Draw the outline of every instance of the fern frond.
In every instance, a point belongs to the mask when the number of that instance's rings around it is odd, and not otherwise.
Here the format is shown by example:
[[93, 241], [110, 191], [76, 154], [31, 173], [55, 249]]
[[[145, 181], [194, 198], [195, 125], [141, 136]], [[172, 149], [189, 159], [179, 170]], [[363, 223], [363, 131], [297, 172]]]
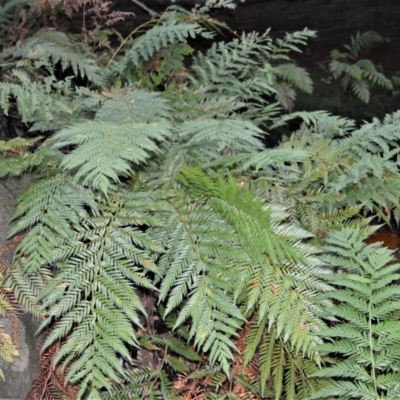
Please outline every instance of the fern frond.
[[129, 76], [139, 64], [152, 58], [154, 54], [167, 47], [181, 43], [186, 43], [188, 38], [194, 38], [200, 35], [206, 37], [211, 37], [213, 36], [209, 33], [197, 23], [180, 23], [171, 19], [166, 23], [160, 23], [148, 30], [138, 38], [134, 40], [130, 48], [119, 62], [114, 66], [120, 76]]
[[169, 251], [160, 258], [159, 265], [162, 278], [160, 293], [160, 300], [167, 299], [166, 314], [178, 309], [179, 313], [175, 326], [176, 328], [183, 324], [186, 320], [190, 319], [190, 327], [189, 336], [194, 339], [194, 345], [206, 352], [210, 352], [210, 360], [211, 364], [219, 363], [228, 375], [230, 361], [235, 347], [231, 338], [235, 336], [243, 320], [243, 316], [234, 302], [233, 294], [238, 277], [235, 274], [235, 266], [242, 257], [235, 250], [236, 245], [232, 240], [232, 230], [222, 224], [210, 224], [211, 220], [216, 220], [209, 207], [197, 206], [187, 215], [189, 204], [181, 203], [172, 203], [169, 215], [166, 221], [167, 230], [164, 228], [155, 233], [160, 239], [163, 246]]
[[166, 121], [147, 123], [115, 123], [95, 120], [78, 123], [57, 133], [53, 138], [55, 148], [60, 148], [68, 146], [78, 146], [63, 158], [62, 166], [67, 170], [75, 171], [75, 181], [82, 180], [83, 184], [107, 193], [112, 184], [119, 181], [121, 176], [127, 176], [132, 170], [132, 164], [144, 164], [151, 156], [160, 151], [156, 141], [162, 141], [170, 135], [170, 124]]
[[102, 101], [101, 105], [96, 111], [95, 119], [118, 124], [137, 123], [146, 123], [157, 122], [171, 118], [171, 108], [166, 99], [162, 98], [158, 93], [139, 90], [117, 90], [107, 93], [107, 97]]
[[140, 315], [146, 313], [137, 292], [137, 287], [153, 288], [147, 273], [158, 273], [153, 254], [162, 251], [146, 233], [139, 230], [143, 223], [149, 224], [152, 218], [137, 220], [141, 207], [145, 218], [145, 210], [151, 215], [151, 205], [138, 195], [126, 193], [125, 195], [113, 196], [109, 206], [103, 207], [97, 216], [83, 219], [74, 226], [75, 232], [52, 252], [52, 262], [58, 270], [41, 293], [42, 309], [46, 316], [41, 329], [49, 325], [54, 325], [43, 346], [43, 350], [61, 340], [64, 342], [54, 359], [55, 363], [61, 365], [68, 370], [66, 380], [72, 383], [79, 383], [80, 387], [78, 398], [84, 398], [89, 393], [99, 393], [103, 388], [110, 389], [110, 379], [115, 382], [126, 376], [124, 369], [119, 360], [119, 355], [130, 361], [129, 346], [138, 346], [138, 341], [135, 330], [141, 326]]
[[337, 325], [322, 331], [321, 335], [325, 337], [326, 343], [318, 347], [321, 352], [328, 355], [333, 353], [343, 355], [342, 359], [331, 361], [319, 371], [314, 374], [315, 377], [336, 378], [328, 386], [312, 395], [311, 398], [341, 398], [350, 396], [354, 398], [395, 398], [399, 393], [398, 388], [400, 353], [400, 324], [398, 320], [400, 309], [395, 283], [400, 277], [398, 264], [392, 264], [392, 256], [390, 251], [375, 244], [367, 246], [364, 242], [367, 233], [359, 230], [342, 229], [342, 231], [329, 235], [326, 242], [327, 260], [337, 271], [327, 279], [338, 289], [331, 294], [337, 302], [329, 311], [330, 316], [337, 318]]
[[201, 152], [201, 148], [214, 148], [218, 153], [227, 152], [233, 152], [240, 150], [249, 151], [262, 147], [259, 138], [261, 135], [261, 130], [249, 122], [242, 120], [238, 118], [234, 119], [226, 119], [222, 120], [198, 120], [185, 122], [180, 125], [178, 129], [178, 133], [188, 148], [196, 148], [197, 153]]
[[387, 89], [392, 89], [393, 85], [391, 81], [382, 74], [384, 73], [378, 72], [375, 66], [371, 60], [359, 58], [374, 45], [383, 42], [382, 36], [372, 31], [368, 31], [360, 34], [358, 31], [356, 36], [351, 38], [351, 45], [344, 45], [348, 52], [343, 53], [336, 50], [331, 52], [331, 60], [329, 64], [329, 69], [335, 79], [341, 78], [341, 85], [344, 90], [350, 85], [355, 95], [361, 100], [367, 103], [369, 102], [370, 94], [369, 83], [376, 84]]
[[358, 98], [366, 103], [369, 103], [370, 96], [370, 92], [368, 83], [365, 81], [359, 80], [361, 81], [352, 81], [351, 83], [351, 87], [353, 91]]
[[358, 58], [361, 54], [370, 49], [375, 45], [383, 42], [383, 38], [376, 32], [372, 31], [367, 31], [362, 33], [358, 32], [355, 37], [351, 36], [351, 45], [343, 45], [350, 53], [354, 58]]
[[128, 376], [126, 381], [121, 384], [113, 385], [110, 392], [101, 396], [102, 399], [111, 400], [124, 400], [128, 398], [134, 400], [151, 400], [149, 399], [161, 400], [165, 399], [178, 400], [176, 393], [169, 380], [167, 374], [163, 371], [146, 368], [141, 368], [132, 371]]
[[40, 313], [39, 308], [39, 300], [43, 291], [50, 279], [50, 267], [55, 259], [53, 253], [63, 239], [70, 238], [74, 231], [72, 226], [77, 226], [82, 219], [86, 219], [92, 213], [97, 214], [97, 206], [90, 192], [79, 185], [74, 185], [69, 178], [59, 175], [31, 186], [29, 190], [18, 199], [14, 218], [16, 222], [8, 234], [12, 236], [27, 232], [26, 236], [16, 250], [13, 268], [10, 274], [11, 286], [20, 302], [36, 315]]
[[[225, 182], [221, 179], [213, 180], [198, 170], [184, 167], [181, 171], [181, 179], [191, 195], [204, 196], [212, 208], [238, 235], [238, 244], [252, 262], [239, 264], [236, 268], [240, 273], [241, 285], [235, 289], [235, 298], [246, 297], [244, 301], [246, 313], [252, 313], [255, 309], [259, 310], [257, 319], [260, 323], [267, 316], [270, 329], [276, 322], [278, 335], [282, 335], [284, 341], [289, 341], [295, 350], [311, 356], [313, 344], [310, 332], [319, 326], [323, 326], [323, 322], [314, 312], [318, 313], [315, 299], [311, 301], [321, 291], [329, 290], [329, 286], [315, 276], [320, 270], [313, 256], [313, 249], [297, 242], [300, 238], [304, 238], [309, 235], [300, 229], [274, 221], [269, 210], [265, 210], [264, 205], [247, 191], [243, 191], [234, 181]], [[301, 335], [297, 328], [300, 324], [305, 326]], [[309, 302], [314, 304], [316, 308], [306, 306]]]
[[292, 84], [299, 89], [306, 93], [311, 94], [313, 89], [313, 84], [309, 74], [306, 70], [294, 64], [282, 64], [275, 67], [276, 73], [277, 71], [277, 76], [286, 81]]
[[63, 71], [71, 68], [75, 76], [87, 79], [97, 86], [104, 87], [106, 82], [103, 77], [99, 66], [95, 61], [94, 55], [82, 44], [72, 40], [63, 32], [45, 29], [37, 32], [37, 33], [19, 42], [14, 46], [0, 52], [0, 60], [10, 62], [14, 62], [19, 59], [32, 60], [38, 68], [59, 63]]
[[80, 110], [77, 103], [77, 93], [72, 89], [71, 78], [67, 78], [58, 82], [54, 75], [44, 77], [42, 81], [33, 79], [29, 74], [19, 69], [15, 69], [10, 73], [10, 77], [13, 78], [13, 82], [0, 82], [0, 106], [8, 116], [10, 108], [16, 106], [23, 122], [32, 124], [32, 131], [40, 131], [44, 132], [54, 130], [58, 127], [63, 127], [80, 117]]

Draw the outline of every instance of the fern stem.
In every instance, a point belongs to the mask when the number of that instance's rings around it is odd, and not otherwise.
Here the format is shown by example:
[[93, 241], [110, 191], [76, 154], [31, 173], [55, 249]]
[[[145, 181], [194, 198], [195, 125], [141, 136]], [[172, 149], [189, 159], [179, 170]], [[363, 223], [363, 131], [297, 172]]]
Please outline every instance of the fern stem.
[[117, 55], [129, 39], [142, 28], [155, 22], [152, 18], [151, 20], [141, 25], [136, 28], [124, 39], [120, 45], [113, 54], [107, 65], [108, 68], [114, 60]]
[[144, 4], [140, 1], [136, 0], [131, 0], [131, 2], [135, 4], [139, 7], [146, 11], [147, 12], [152, 16], [159, 16], [159, 14], [153, 10], [149, 8]]
[[373, 351], [372, 328], [372, 301], [373, 303], [372, 295], [372, 291], [373, 277], [371, 277], [371, 285], [369, 299], [368, 311], [369, 313], [369, 343], [370, 351], [372, 375], [374, 387], [374, 390], [376, 398], [378, 398], [377, 381], [375, 366], [375, 361]]

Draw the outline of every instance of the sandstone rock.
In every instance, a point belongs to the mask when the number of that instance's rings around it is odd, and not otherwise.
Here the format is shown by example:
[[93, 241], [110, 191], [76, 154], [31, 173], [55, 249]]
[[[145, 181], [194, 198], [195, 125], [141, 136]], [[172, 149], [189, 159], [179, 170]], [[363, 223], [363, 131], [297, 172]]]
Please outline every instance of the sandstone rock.
[[[12, 365], [2, 363], [2, 368], [5, 375], [5, 382], [0, 378], [0, 400], [21, 400], [25, 398], [31, 388], [32, 383], [39, 370], [39, 365], [37, 355], [37, 338], [34, 334], [38, 328], [38, 321], [36, 321], [29, 315], [27, 314], [22, 317], [22, 331], [20, 335], [18, 344], [19, 348], [20, 356]], [[14, 208], [14, 204], [16, 199], [28, 185], [30, 180], [29, 178], [20, 179], [0, 179], [0, 248], [5, 244], [10, 221]], [[10, 322], [3, 318], [0, 320], [7, 330]]]

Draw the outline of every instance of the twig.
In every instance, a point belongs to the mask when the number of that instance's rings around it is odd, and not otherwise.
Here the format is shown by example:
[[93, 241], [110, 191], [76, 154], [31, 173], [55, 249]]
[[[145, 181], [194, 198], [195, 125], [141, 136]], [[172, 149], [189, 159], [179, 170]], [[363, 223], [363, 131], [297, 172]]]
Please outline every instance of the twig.
[[[154, 20], [150, 20], [134, 29], [122, 42], [120, 45], [113, 54], [110, 59], [107, 65], [107, 66], [111, 65], [111, 64], [119, 52], [130, 38], [142, 28], [146, 26], [154, 23]], [[134, 0], [130, 0], [132, 1]]]
[[131, 2], [135, 4], [139, 7], [146, 11], [147, 12], [152, 16], [161, 16], [158, 13], [153, 10], [152, 10], [149, 8], [144, 4], [141, 1], [137, 0], [131, 0]]

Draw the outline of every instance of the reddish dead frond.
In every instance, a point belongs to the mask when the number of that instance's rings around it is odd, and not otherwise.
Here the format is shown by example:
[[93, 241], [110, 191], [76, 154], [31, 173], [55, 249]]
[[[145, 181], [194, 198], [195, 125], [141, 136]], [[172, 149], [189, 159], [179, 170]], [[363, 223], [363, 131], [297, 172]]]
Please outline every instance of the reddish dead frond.
[[[244, 362], [243, 360], [247, 337], [251, 330], [252, 322], [250, 321], [244, 325], [240, 334], [238, 338], [235, 342], [236, 347], [238, 348], [238, 352], [234, 359], [233, 375], [239, 375], [243, 376], [246, 380], [250, 382], [254, 382], [259, 380], [259, 366], [258, 359], [254, 358], [248, 365], [244, 366]], [[254, 400], [258, 400], [259, 398], [246, 388], [239, 382], [235, 381], [233, 392], [240, 398], [244, 398]]]
[[66, 372], [59, 367], [54, 367], [54, 358], [61, 347], [61, 343], [57, 342], [40, 355], [40, 372], [34, 382], [31, 390], [27, 395], [26, 400], [73, 400], [77, 398], [78, 388], [75, 386], [67, 383], [65, 379]]
[[11, 266], [9, 262], [5, 260], [4, 256], [9, 252], [15, 250], [15, 249], [21, 242], [25, 236], [25, 234], [20, 234], [22, 235], [17, 235], [13, 237], [13, 238], [0, 248], [0, 273], [1, 273], [5, 276], [6, 276], [9, 270], [10, 266]]
[[[250, 333], [253, 321], [248, 321], [243, 327], [238, 337], [235, 342], [236, 347], [238, 350], [233, 361], [232, 369], [230, 372], [230, 379], [222, 373], [216, 375], [211, 372], [202, 378], [197, 379], [189, 378], [194, 373], [182, 374], [178, 375], [174, 382], [174, 388], [177, 390], [184, 400], [200, 400], [217, 391], [223, 396], [225, 394], [233, 394], [242, 399], [251, 400], [261, 400], [261, 397], [253, 393], [241, 383], [244, 380], [251, 384], [259, 381], [260, 377], [259, 368], [260, 370], [259, 360], [256, 355], [248, 365], [245, 365], [243, 360], [247, 337]], [[208, 364], [206, 358], [204, 363]]]
[[174, 387], [180, 394], [184, 400], [193, 400], [197, 399], [202, 400], [208, 393], [208, 391], [201, 380], [190, 380], [187, 375], [179, 374], [174, 383]]
[[103, 1], [101, 2], [97, 2], [90, 8], [86, 12], [87, 16], [88, 16], [92, 19], [94, 26], [98, 29], [105, 27], [109, 27], [113, 25], [118, 22], [123, 21], [127, 18], [136, 15], [131, 12], [126, 12], [114, 10], [111, 10], [112, 5], [112, 1]]

